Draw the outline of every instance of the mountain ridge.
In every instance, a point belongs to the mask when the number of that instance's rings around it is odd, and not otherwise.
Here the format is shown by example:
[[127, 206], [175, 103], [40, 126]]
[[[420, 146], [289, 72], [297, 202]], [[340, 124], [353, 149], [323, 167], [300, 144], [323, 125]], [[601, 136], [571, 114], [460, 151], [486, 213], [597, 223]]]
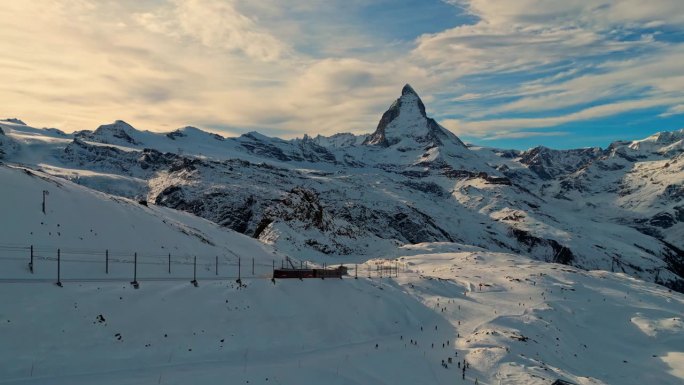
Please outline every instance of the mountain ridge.
[[6, 135], [0, 137], [4, 162], [27, 165], [100, 191], [183, 210], [271, 244], [286, 252], [319, 260], [355, 261], [391, 252], [396, 245], [429, 242], [462, 242], [498, 252], [520, 253], [539, 260], [560, 262], [587, 269], [616, 269], [637, 277], [684, 291], [684, 182], [684, 157], [678, 132], [653, 136], [637, 141], [616, 141], [605, 149], [550, 150], [542, 146], [525, 151], [495, 149], [466, 145], [426, 115], [423, 102], [409, 84], [381, 118], [375, 133], [364, 135], [344, 134], [289, 139], [273, 138], [254, 132], [227, 139], [189, 126], [167, 133], [141, 132], [122, 120], [71, 136], [0, 121]]

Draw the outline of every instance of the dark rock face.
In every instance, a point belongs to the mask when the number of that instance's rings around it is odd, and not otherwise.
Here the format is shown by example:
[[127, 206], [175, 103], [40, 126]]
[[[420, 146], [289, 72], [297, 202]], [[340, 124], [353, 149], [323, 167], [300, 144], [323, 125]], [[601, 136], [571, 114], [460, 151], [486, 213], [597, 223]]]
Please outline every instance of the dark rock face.
[[582, 168], [591, 163], [604, 153], [599, 148], [593, 148], [570, 150], [554, 150], [540, 146], [522, 153], [520, 159], [521, 163], [528, 165], [529, 169], [543, 179], [548, 180], [564, 175], [570, 174]]
[[669, 184], [665, 189], [662, 194], [663, 197], [669, 200], [679, 201], [684, 199], [684, 184]]
[[575, 257], [571, 250], [552, 239], [544, 239], [531, 235], [529, 232], [514, 228], [510, 230], [512, 236], [522, 245], [527, 246], [527, 252], [531, 253], [535, 247], [550, 247], [554, 255], [548, 262], [551, 262], [569, 265], [574, 261]]
[[662, 212], [655, 215], [648, 221], [649, 225], [665, 229], [673, 226], [677, 222], [673, 215], [666, 212]]
[[111, 170], [126, 175], [135, 175], [137, 171], [148, 176], [153, 172], [167, 167], [173, 163], [177, 159], [176, 155], [168, 153], [165, 154], [153, 149], [146, 149], [141, 152], [129, 152], [120, 150], [114, 147], [91, 145], [76, 137], [63, 151], [60, 157], [63, 161], [92, 168]]
[[318, 195], [315, 191], [297, 186], [288, 192], [280, 201], [266, 209], [264, 213], [264, 217], [272, 221], [276, 219], [287, 221], [298, 221], [304, 224], [305, 228], [314, 227], [322, 231], [328, 231], [331, 227], [331, 218], [325, 212]]
[[294, 161], [303, 162], [303, 161], [314, 162], [337, 163], [335, 156], [327, 149], [317, 144], [314, 140], [307, 136], [292, 143], [276, 139], [267, 138], [253, 133], [249, 133], [243, 135], [237, 139], [240, 145], [249, 152], [255, 155], [285, 162], [290, 162]]

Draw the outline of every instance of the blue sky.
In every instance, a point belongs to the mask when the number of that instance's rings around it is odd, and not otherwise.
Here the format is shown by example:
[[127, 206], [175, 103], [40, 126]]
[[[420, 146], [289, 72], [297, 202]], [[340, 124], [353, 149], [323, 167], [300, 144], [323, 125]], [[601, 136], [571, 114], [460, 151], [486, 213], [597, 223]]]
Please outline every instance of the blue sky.
[[87, 0], [36, 0], [29, 2], [4, 2], [3, 12], [14, 16], [0, 24], [0, 58], [2, 115], [20, 118], [35, 126], [53, 126], [69, 131], [93, 128], [116, 119], [124, 119], [140, 129], [166, 131], [190, 124], [231, 136], [253, 130], [283, 138], [341, 132], [372, 133], [381, 114], [399, 94], [404, 83], [411, 83], [424, 100], [429, 114], [466, 141], [495, 147], [526, 148], [538, 145], [561, 148], [609, 145], [612, 140], [641, 138], [658, 131], [684, 129], [684, 4], [679, 0], [515, 0], [334, 0], [322, 1], [288, 0], [125, 0], [114, 2]]

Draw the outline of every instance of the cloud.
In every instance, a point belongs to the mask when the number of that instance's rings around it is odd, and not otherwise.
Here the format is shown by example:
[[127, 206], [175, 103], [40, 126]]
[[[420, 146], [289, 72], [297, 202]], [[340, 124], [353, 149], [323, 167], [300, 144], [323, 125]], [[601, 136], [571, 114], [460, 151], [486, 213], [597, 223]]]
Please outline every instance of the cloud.
[[671, 116], [684, 114], [684, 104], [679, 104], [669, 108], [667, 111], [659, 115], [661, 117], [667, 117]]
[[258, 60], [271, 61], [279, 59], [291, 50], [287, 45], [259, 26], [255, 20], [237, 11], [231, 1], [211, 0], [175, 0], [169, 9], [164, 8], [156, 13], [147, 12], [134, 14], [132, 19], [152, 32], [164, 34], [173, 38], [188, 37], [194, 39], [207, 47], [242, 52], [250, 57]]
[[681, 99], [679, 98], [666, 98], [662, 99], [646, 99], [625, 101], [605, 104], [558, 116], [535, 118], [512, 118], [474, 121], [465, 121], [454, 119], [448, 119], [442, 122], [445, 127], [457, 133], [465, 134], [478, 135], [482, 136], [488, 131], [505, 129], [512, 130], [521, 130], [525, 128], [535, 128], [552, 127], [571, 122], [578, 121], [583, 121], [615, 115], [620, 113], [669, 105]]
[[601, 2], [582, 0], [556, 2], [537, 0], [503, 1], [479, 0], [452, 0], [447, 2], [473, 15], [477, 21], [437, 33], [420, 36], [412, 55], [415, 60], [436, 71], [444, 84], [459, 84], [458, 91], [452, 92], [448, 102], [437, 105], [442, 116], [448, 118], [443, 124], [461, 133], [481, 134], [486, 130], [539, 128], [619, 114], [634, 109], [681, 104], [684, 100], [684, 68], [680, 64], [684, 58], [684, 44], [665, 35], [668, 31], [680, 31], [684, 17], [679, 0]]
[[566, 131], [499, 131], [490, 133], [484, 136], [479, 139], [489, 141], [489, 140], [512, 139], [519, 139], [537, 137], [550, 137], [567, 136], [571, 134], [570, 132]]

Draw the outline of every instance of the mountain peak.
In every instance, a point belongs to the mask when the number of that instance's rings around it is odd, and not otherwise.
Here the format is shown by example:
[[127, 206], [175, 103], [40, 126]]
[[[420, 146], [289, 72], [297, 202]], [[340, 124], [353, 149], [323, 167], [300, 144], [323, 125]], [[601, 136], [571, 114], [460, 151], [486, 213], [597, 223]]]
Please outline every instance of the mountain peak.
[[8, 118], [4, 119], [0, 119], [0, 121], [22, 125], [26, 126], [26, 123], [21, 120], [17, 118]]
[[97, 138], [104, 143], [109, 143], [117, 141], [122, 141], [131, 144], [142, 144], [133, 138], [138, 131], [133, 126], [122, 120], [116, 120], [110, 124], [100, 125], [95, 131], [90, 134], [83, 133], [88, 140], [90, 136]]
[[400, 143], [405, 147], [420, 147], [440, 145], [445, 141], [452, 141], [459, 145], [464, 147], [463, 143], [454, 135], [442, 127], [432, 119], [427, 117], [424, 104], [416, 92], [410, 85], [406, 84], [402, 89], [402, 94], [381, 117], [375, 132], [366, 139], [363, 144], [387, 147]]
[[412, 88], [410, 84], [406, 83], [402, 89], [402, 95], [412, 94], [416, 96], [418, 96], [414, 89]]

